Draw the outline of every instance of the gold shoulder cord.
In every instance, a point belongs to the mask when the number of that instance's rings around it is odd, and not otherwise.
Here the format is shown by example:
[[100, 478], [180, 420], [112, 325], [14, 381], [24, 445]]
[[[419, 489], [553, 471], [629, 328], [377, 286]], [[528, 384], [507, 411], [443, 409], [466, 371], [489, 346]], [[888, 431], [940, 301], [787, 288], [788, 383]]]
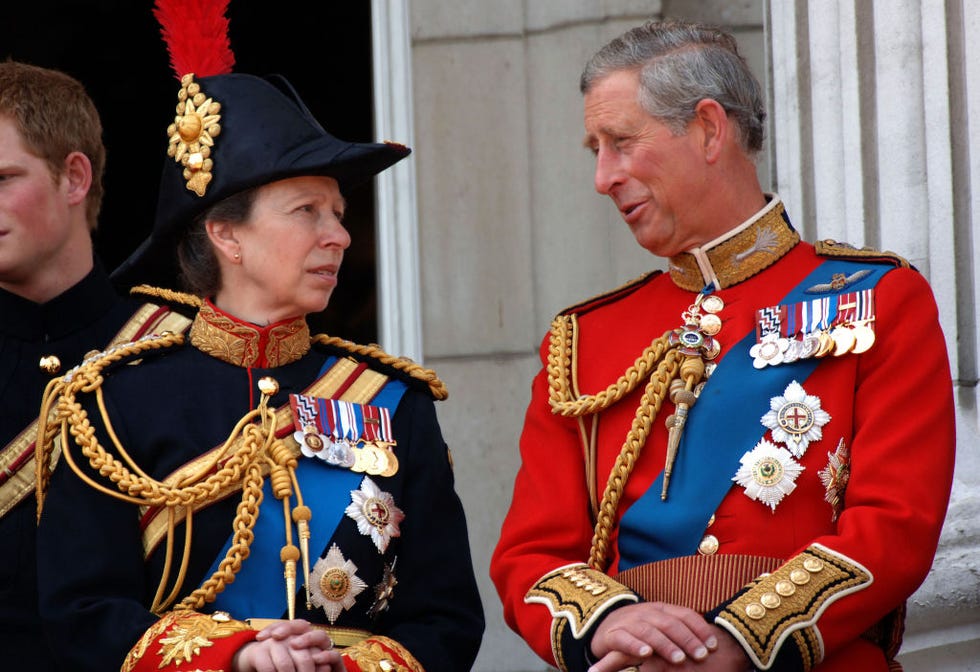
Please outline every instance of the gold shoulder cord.
[[385, 365], [389, 366], [427, 384], [432, 395], [437, 400], [445, 400], [448, 396], [448, 391], [444, 383], [438, 378], [433, 370], [423, 367], [410, 359], [391, 355], [385, 352], [378, 345], [360, 345], [342, 338], [330, 336], [323, 334], [317, 334], [312, 337], [313, 342], [321, 344], [339, 347], [352, 353], [370, 357]]
[[[684, 354], [671, 343], [672, 330], [653, 341], [617, 381], [595, 395], [574, 395], [570, 384], [574, 362], [573, 344], [577, 324], [574, 315], [560, 315], [552, 322], [547, 363], [550, 405], [553, 413], [566, 417], [576, 417], [597, 414], [621, 400], [649, 376], [649, 380], [629, 431], [610, 474], [602, 496], [590, 552], [589, 566], [603, 572], [609, 561], [609, 538], [615, 523], [615, 514], [624, 489], [649, 435], [650, 429], [666, 397], [671, 396], [680, 410], [687, 397], [677, 396], [686, 391], [693, 398], [692, 388], [701, 380], [704, 370], [702, 358], [696, 355]], [[668, 420], [674, 444], [683, 421], [676, 422], [673, 414]], [[679, 426], [673, 431], [672, 421]]]
[[[159, 615], [173, 605], [185, 581], [192, 533], [192, 511], [216, 500], [223, 488], [233, 483], [242, 483], [242, 498], [233, 523], [234, 532], [231, 547], [213, 575], [181, 601], [174, 609], [196, 609], [209, 602], [235, 577], [248, 553], [262, 497], [263, 468], [269, 471], [276, 497], [283, 500], [287, 518], [287, 539], [282, 554], [288, 575], [291, 564], [295, 577], [295, 562], [300, 552], [292, 544], [288, 508], [295, 480], [296, 459], [283, 442], [275, 438], [275, 410], [268, 407], [268, 400], [276, 391], [274, 381], [260, 381], [261, 398], [258, 408], [248, 413], [238, 422], [221, 448], [213, 451], [210, 459], [199, 461], [196, 469], [173, 486], [151, 478], [138, 467], [120, 443], [107, 414], [102, 393], [103, 370], [118, 361], [154, 350], [184, 344], [184, 335], [167, 333], [115, 347], [93, 356], [61, 378], [53, 380], [45, 391], [40, 416], [45, 422], [37, 447], [36, 484], [39, 518], [51, 474], [50, 460], [56, 438], [60, 438], [64, 458], [74, 472], [90, 487], [120, 500], [142, 506], [165, 508], [169, 515], [165, 566], [150, 610]], [[76, 396], [93, 392], [106, 430], [121, 461], [108, 452], [98, 441], [93, 427]], [[173, 570], [175, 512], [179, 507], [186, 511], [185, 539], [181, 564], [170, 591], [165, 590]], [[74, 441], [88, 462], [114, 489], [94, 480], [80, 468], [71, 448]], [[297, 522], [307, 511], [297, 490], [298, 504], [292, 513]]]

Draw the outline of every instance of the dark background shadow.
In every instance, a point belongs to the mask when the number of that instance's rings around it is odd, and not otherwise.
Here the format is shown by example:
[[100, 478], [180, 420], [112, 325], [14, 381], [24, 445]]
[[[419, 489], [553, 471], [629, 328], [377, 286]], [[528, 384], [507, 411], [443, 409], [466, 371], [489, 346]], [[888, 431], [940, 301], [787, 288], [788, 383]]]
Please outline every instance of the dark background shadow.
[[[178, 84], [148, 0], [31, 0], [5, 3], [0, 24], [0, 56], [66, 71], [85, 85], [100, 111], [108, 154], [103, 209], [95, 239], [97, 253], [109, 271], [127, 257], [149, 233], [156, 204], [156, 192], [167, 143], [166, 128], [173, 120]], [[229, 3], [230, 41], [236, 60], [235, 71], [259, 75], [278, 73], [288, 77], [324, 128], [343, 139], [371, 142], [373, 134], [370, 3], [291, 0], [258, 3], [243, 1]], [[365, 343], [377, 340], [374, 212], [373, 183], [345, 195], [349, 203], [347, 222], [354, 242], [345, 257], [339, 284], [325, 313], [310, 317], [311, 328]]]

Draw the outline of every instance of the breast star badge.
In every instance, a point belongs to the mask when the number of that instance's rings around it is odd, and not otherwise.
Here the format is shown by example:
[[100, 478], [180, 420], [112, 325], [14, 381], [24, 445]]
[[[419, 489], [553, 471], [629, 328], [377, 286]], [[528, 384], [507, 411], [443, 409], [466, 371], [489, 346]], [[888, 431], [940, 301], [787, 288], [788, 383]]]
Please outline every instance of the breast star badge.
[[803, 456], [811, 442], [822, 439], [822, 428], [832, 417], [821, 408], [821, 401], [818, 396], [807, 394], [801, 385], [794, 380], [786, 388], [783, 395], [773, 397], [770, 401], [770, 410], [761, 419], [761, 423], [772, 431], [773, 440], [777, 443], [785, 443], [790, 452], [798, 458]]
[[337, 545], [333, 543], [326, 556], [318, 560], [311, 573], [311, 582], [313, 590], [310, 591], [310, 603], [323, 609], [332, 625], [344, 610], [350, 609], [355, 603], [357, 596], [367, 588], [367, 584], [356, 575], [357, 567], [352, 561], [346, 560]]
[[844, 506], [844, 499], [849, 477], [849, 451], [842, 438], [839, 442], [836, 451], [828, 454], [828, 463], [824, 469], [817, 473], [826, 490], [825, 499], [832, 507], [832, 522], [837, 521]]
[[744, 488], [746, 496], [755, 501], [760, 501], [770, 507], [773, 512], [784, 497], [795, 490], [795, 480], [805, 468], [795, 460], [788, 450], [763, 439], [740, 459], [741, 465], [732, 480]]
[[361, 483], [360, 489], [351, 491], [352, 501], [345, 510], [346, 514], [356, 522], [359, 532], [370, 537], [380, 553], [384, 553], [389, 545], [391, 538], [400, 536], [399, 526], [405, 515], [396, 505], [391, 494], [381, 490], [367, 475]]

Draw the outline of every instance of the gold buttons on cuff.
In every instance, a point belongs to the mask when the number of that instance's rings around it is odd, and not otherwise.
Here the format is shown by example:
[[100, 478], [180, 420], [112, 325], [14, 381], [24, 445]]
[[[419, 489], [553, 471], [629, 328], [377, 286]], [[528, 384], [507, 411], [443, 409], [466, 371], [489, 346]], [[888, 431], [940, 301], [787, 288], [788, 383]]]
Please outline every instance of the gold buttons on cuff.
[[706, 534], [698, 545], [698, 553], [706, 556], [715, 554], [719, 549], [719, 541], [714, 535]]
[[782, 580], [777, 582], [774, 588], [777, 594], [784, 597], [788, 597], [792, 595], [796, 592], [796, 587], [792, 581]]
[[793, 569], [790, 574], [790, 580], [795, 584], [801, 586], [807, 584], [810, 580], [810, 574], [806, 570], [800, 569]]
[[811, 573], [816, 573], [820, 572], [824, 568], [824, 564], [820, 559], [812, 557], [808, 557], [804, 559], [803, 565], [804, 569]]
[[781, 599], [775, 592], [766, 592], [760, 598], [761, 604], [768, 609], [775, 609], [779, 607], [781, 603]]
[[762, 604], [756, 603], [751, 603], [745, 607], [745, 612], [748, 617], [754, 620], [759, 620], [765, 617], [766, 613], [766, 609]]
[[55, 375], [60, 371], [61, 367], [60, 359], [54, 355], [42, 356], [39, 362], [39, 368], [43, 371], [51, 375]]

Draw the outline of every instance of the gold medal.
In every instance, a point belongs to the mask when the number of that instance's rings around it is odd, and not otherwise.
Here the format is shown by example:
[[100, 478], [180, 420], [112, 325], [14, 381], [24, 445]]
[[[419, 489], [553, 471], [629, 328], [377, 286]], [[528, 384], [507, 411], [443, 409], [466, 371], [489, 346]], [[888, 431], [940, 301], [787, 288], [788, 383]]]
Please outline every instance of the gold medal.
[[711, 294], [705, 297], [700, 303], [700, 307], [706, 312], [712, 314], [719, 313], [724, 307], [724, 301], [716, 295]]
[[854, 348], [856, 339], [852, 329], [841, 325], [834, 328], [831, 335], [835, 345], [833, 355], [838, 357], [848, 353]]
[[709, 313], [700, 317], [700, 330], [707, 335], [712, 336], [720, 332], [722, 325], [722, 320], [715, 314]]
[[363, 448], [355, 447], [350, 447], [354, 458], [354, 464], [349, 468], [353, 471], [359, 473], [364, 473], [367, 471], [370, 461]]
[[818, 335], [820, 343], [820, 348], [815, 354], [816, 357], [821, 358], [831, 353], [834, 349], [836, 344], [830, 335], [825, 331], [821, 331]]
[[385, 446], [381, 449], [385, 454], [388, 465], [387, 469], [378, 475], [385, 477], [389, 477], [395, 475], [399, 468], [399, 462], [394, 452], [390, 446]]
[[365, 456], [366, 468], [366, 473], [373, 475], [380, 475], [388, 469], [389, 465], [386, 451], [370, 443], [366, 443], [362, 449]]
[[874, 343], [876, 338], [875, 333], [873, 329], [868, 322], [863, 322], [857, 324], [853, 329], [856, 343], [851, 351], [858, 354], [868, 351]]

